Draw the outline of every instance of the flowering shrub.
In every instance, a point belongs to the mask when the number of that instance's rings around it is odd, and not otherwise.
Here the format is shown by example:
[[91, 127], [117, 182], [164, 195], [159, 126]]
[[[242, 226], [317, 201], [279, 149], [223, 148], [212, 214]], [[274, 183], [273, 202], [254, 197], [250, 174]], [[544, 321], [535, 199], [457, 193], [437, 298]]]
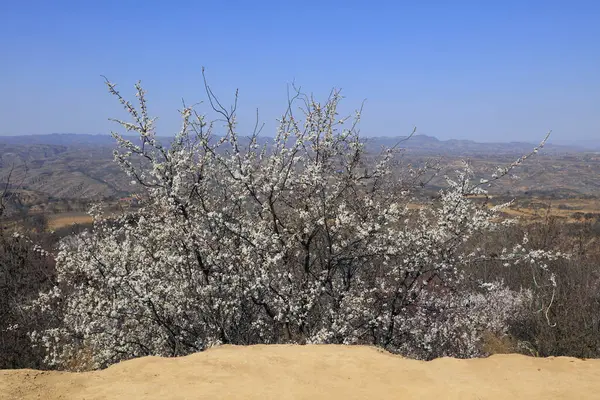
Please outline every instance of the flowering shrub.
[[[465, 357], [481, 355], [479, 343], [483, 332], [505, 333], [508, 320], [518, 316], [531, 294], [511, 291], [496, 282], [472, 282], [461, 267], [484, 261], [487, 256], [464, 245], [472, 238], [505, 226], [497, 216], [502, 207], [472, 202], [471, 195], [486, 195], [482, 186], [505, 175], [522, 160], [475, 184], [468, 163], [428, 207], [411, 207], [427, 168], [416, 169], [398, 164], [397, 149], [386, 149], [377, 158], [366, 153], [357, 129], [360, 111], [352, 118], [340, 118], [337, 110], [341, 97], [334, 91], [324, 105], [299, 93], [291, 99], [273, 140], [261, 145], [256, 131], [247, 139], [238, 134], [235, 109], [225, 109], [207, 86], [211, 109], [219, 118], [213, 123], [190, 107], [182, 109], [182, 128], [168, 147], [159, 142], [146, 105], [145, 92], [137, 85], [138, 108], [123, 98], [112, 83], [107, 82], [110, 92], [118, 98], [133, 120], [117, 122], [127, 131], [135, 132], [141, 141], [134, 143], [115, 133], [118, 146], [114, 158], [136, 183], [147, 189], [142, 209], [118, 218], [104, 218], [100, 208], [93, 208], [94, 229], [62, 241], [57, 258], [57, 285], [38, 297], [37, 308], [59, 310], [64, 319], [54, 328], [32, 333], [32, 337], [47, 348], [49, 364], [65, 365], [81, 351], [91, 352], [94, 367], [103, 367], [123, 359], [145, 355], [181, 356], [220, 343], [327, 343], [372, 344], [421, 359], [447, 355]], [[529, 249], [526, 243], [504, 251], [500, 257], [509, 265], [526, 262], [536, 267], [562, 254]], [[221, 121], [225, 132], [214, 133]], [[295, 116], [298, 103], [303, 116]]]

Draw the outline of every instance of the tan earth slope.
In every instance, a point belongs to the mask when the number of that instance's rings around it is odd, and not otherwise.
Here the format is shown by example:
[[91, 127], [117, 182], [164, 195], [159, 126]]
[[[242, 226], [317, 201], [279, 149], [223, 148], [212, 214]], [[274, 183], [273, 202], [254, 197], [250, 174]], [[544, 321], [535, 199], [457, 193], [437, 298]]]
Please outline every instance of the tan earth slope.
[[224, 346], [182, 358], [146, 357], [117, 364], [105, 370], [85, 373], [47, 372], [28, 370], [0, 371], [0, 400], [21, 399], [310, 399], [545, 399], [600, 399], [600, 360], [581, 360], [570, 358], [534, 358], [518, 355], [496, 355], [486, 359], [461, 360], [445, 358], [427, 362], [404, 359], [369, 347], [320, 345], [295, 346], [277, 345], [261, 345], [245, 347]]

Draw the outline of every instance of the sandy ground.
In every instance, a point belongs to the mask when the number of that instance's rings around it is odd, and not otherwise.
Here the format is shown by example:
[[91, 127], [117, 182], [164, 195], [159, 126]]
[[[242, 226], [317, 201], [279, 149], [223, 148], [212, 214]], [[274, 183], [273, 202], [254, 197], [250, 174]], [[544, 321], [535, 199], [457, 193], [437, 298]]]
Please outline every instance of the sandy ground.
[[102, 371], [83, 373], [44, 372], [28, 370], [0, 371], [0, 398], [4, 400], [21, 399], [302, 399], [509, 399], [600, 399], [600, 360], [581, 360], [569, 358], [534, 358], [517, 355], [496, 355], [486, 359], [459, 360], [446, 358], [425, 362], [404, 359], [369, 347], [351, 346], [260, 346], [246, 347], [224, 346], [186, 357], [166, 359], [155, 357], [148, 357], [120, 363]]

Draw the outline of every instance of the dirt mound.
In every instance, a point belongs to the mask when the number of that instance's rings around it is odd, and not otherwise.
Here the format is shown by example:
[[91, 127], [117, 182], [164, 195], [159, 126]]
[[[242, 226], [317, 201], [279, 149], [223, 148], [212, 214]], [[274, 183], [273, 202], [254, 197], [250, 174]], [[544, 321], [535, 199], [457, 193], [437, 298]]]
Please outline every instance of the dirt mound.
[[306, 346], [262, 345], [246, 347], [223, 346], [201, 353], [179, 358], [146, 357], [117, 364], [105, 370], [85, 373], [47, 372], [28, 370], [0, 371], [0, 398], [5, 399], [266, 399], [437, 399], [600, 399], [600, 360], [581, 360], [563, 357], [542, 359], [516, 355], [496, 355], [486, 359], [461, 360], [446, 358], [425, 362], [405, 359], [369, 347], [355, 346], [310, 345]]

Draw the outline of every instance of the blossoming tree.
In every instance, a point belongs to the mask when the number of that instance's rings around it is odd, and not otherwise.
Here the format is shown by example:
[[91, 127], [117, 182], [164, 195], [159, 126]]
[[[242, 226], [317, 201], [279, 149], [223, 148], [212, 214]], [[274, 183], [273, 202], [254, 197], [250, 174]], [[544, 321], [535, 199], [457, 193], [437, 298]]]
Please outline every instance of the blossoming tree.
[[[426, 207], [413, 207], [413, 201], [429, 169], [400, 164], [395, 147], [376, 156], [367, 152], [357, 130], [360, 113], [346, 119], [338, 116], [339, 92], [334, 91], [324, 104], [298, 93], [290, 99], [273, 140], [260, 142], [257, 129], [247, 138], [238, 133], [235, 106], [225, 109], [206, 85], [213, 121], [188, 106], [181, 111], [182, 128], [168, 146], [157, 141], [154, 122], [148, 113], [144, 90], [137, 84], [138, 107], [124, 99], [114, 84], [107, 81], [108, 88], [131, 116], [131, 121], [117, 121], [121, 127], [140, 136], [136, 143], [115, 132], [115, 160], [146, 192], [141, 209], [118, 218], [103, 216], [99, 207], [92, 210], [95, 220], [93, 230], [63, 240], [57, 258], [57, 285], [50, 291], [41, 293], [36, 306], [61, 311], [61, 325], [31, 335], [48, 349], [48, 362], [61, 365], [84, 350], [92, 354], [93, 367], [103, 367], [119, 360], [144, 355], [184, 355], [220, 343], [324, 343], [371, 344], [414, 357], [426, 359], [444, 355], [467, 357], [481, 354], [480, 339], [484, 332], [504, 333], [509, 320], [516, 317], [529, 297], [528, 292], [512, 292], [497, 282], [481, 282], [475, 287], [461, 267], [484, 261], [487, 255], [466, 245], [472, 237], [503, 227], [497, 207], [472, 201], [471, 195], [484, 193], [488, 181], [474, 182], [468, 163]], [[508, 265], [526, 263], [544, 269], [544, 261], [562, 255], [528, 248], [526, 241], [499, 256]], [[499, 170], [490, 180], [498, 179], [523, 161]]]

